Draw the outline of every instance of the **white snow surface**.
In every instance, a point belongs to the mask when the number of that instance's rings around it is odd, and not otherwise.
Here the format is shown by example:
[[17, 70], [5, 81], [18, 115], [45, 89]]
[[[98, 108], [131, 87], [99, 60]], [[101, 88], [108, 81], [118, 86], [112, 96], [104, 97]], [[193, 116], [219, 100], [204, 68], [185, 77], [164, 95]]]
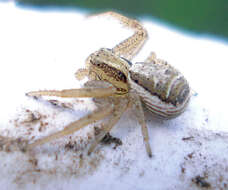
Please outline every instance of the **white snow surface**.
[[[182, 72], [190, 83], [193, 93], [189, 106], [181, 116], [171, 120], [160, 120], [153, 117], [145, 109], [145, 114], [150, 136], [150, 143], [153, 153], [153, 157], [149, 158], [146, 153], [140, 127], [131, 110], [126, 111], [110, 135], [120, 138], [123, 144], [114, 149], [114, 145], [99, 145], [95, 152], [89, 157], [86, 152], [94, 137], [94, 124], [84, 128], [76, 133], [36, 148], [30, 152], [24, 153], [19, 150], [19, 139], [32, 141], [62, 129], [69, 123], [76, 120], [94, 110], [95, 106], [91, 99], [69, 99], [45, 98], [37, 100], [25, 96], [26, 92], [45, 89], [63, 89], [80, 87], [84, 83], [76, 80], [74, 74], [77, 69], [83, 67], [86, 59], [91, 53], [102, 47], [110, 48], [126, 38], [133, 33], [119, 24], [116, 20], [109, 18], [86, 18], [86, 14], [76, 12], [30, 9], [16, 6], [12, 3], [0, 3], [0, 82], [1, 86], [0, 101], [1, 108], [0, 115], [0, 182], [1, 190], [18, 189], [84, 189], [107, 189], [142, 190], [207, 189], [228, 189], [228, 148], [227, 85], [227, 65], [228, 45], [220, 41], [216, 41], [203, 36], [192, 36], [173, 30], [155, 22], [144, 19], [140, 19], [148, 32], [149, 38], [141, 52], [134, 58], [133, 62], [143, 61], [151, 51], [156, 52], [157, 56], [167, 61]], [[64, 106], [53, 106], [46, 99], [56, 99]]]

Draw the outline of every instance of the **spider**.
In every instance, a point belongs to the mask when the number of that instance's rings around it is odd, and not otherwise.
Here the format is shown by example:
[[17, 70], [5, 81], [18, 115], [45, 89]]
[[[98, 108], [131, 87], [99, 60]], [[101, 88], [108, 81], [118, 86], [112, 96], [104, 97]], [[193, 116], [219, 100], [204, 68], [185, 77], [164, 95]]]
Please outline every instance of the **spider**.
[[63, 130], [47, 136], [27, 145], [27, 150], [51, 141], [58, 138], [71, 134], [88, 125], [108, 117], [110, 118], [102, 123], [103, 128], [103, 132], [99, 134], [89, 148], [88, 154], [94, 151], [97, 145], [104, 137], [115, 125], [123, 114], [128, 108], [132, 108], [141, 127], [143, 138], [148, 156], [152, 158], [152, 153], [149, 141], [148, 131], [144, 116], [143, 105], [151, 111], [155, 115], [166, 119], [175, 117], [182, 113], [189, 102], [190, 96], [190, 89], [188, 83], [181, 73], [174, 68], [165, 61], [156, 58], [155, 54], [152, 52], [144, 62], [132, 64], [131, 60], [138, 52], [141, 49], [147, 38], [147, 32], [139, 22], [114, 12], [106, 12], [94, 16], [111, 16], [119, 20], [121, 24], [133, 30], [134, 34], [111, 49], [103, 48], [91, 54], [86, 60], [86, 67], [78, 70], [75, 74], [77, 79], [80, 80], [87, 76], [89, 80], [81, 89], [67, 89], [59, 91], [54, 90], [34, 91], [27, 93], [28, 96], [53, 96], [70, 98], [85, 97], [93, 97], [99, 104], [98, 108], [93, 112], [66, 126]]

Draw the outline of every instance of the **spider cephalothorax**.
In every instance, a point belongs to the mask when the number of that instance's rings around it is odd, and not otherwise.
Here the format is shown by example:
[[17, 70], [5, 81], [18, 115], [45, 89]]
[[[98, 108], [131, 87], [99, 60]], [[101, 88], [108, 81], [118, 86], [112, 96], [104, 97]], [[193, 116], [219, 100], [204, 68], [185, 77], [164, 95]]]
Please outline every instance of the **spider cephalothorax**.
[[113, 85], [116, 89], [117, 90], [116, 95], [123, 95], [129, 92], [129, 84], [128, 80], [129, 72], [129, 63], [124, 59], [114, 54], [111, 49], [105, 49], [103, 48], [98, 51], [90, 55], [86, 61], [86, 64], [89, 71], [89, 78], [92, 80], [98, 80], [107, 81]]
[[86, 61], [86, 68], [80, 69], [76, 72], [76, 77], [80, 80], [86, 76], [90, 79], [81, 89], [70, 89], [59, 91], [54, 90], [29, 92], [27, 95], [32, 96], [40, 96], [45, 95], [50, 96], [69, 97], [73, 98], [80, 97], [92, 97], [100, 101], [98, 108], [93, 112], [66, 126], [63, 130], [40, 139], [28, 145], [27, 150], [52, 140], [72, 133], [82, 128], [87, 125], [102, 119], [108, 116], [110, 120], [106, 120], [103, 124], [103, 133], [99, 134], [94, 143], [90, 146], [89, 153], [94, 150], [96, 146], [101, 140], [112, 128], [118, 121], [127, 108], [132, 107], [135, 111], [136, 118], [141, 126], [143, 137], [148, 155], [151, 157], [152, 153], [149, 143], [149, 139], [147, 127], [145, 121], [142, 103], [155, 115], [164, 118], [172, 118], [177, 116], [183, 112], [190, 98], [190, 89], [187, 82], [181, 73], [164, 61], [156, 58], [155, 54], [151, 54], [145, 61], [141, 63], [131, 64], [131, 60], [136, 53], [140, 50], [147, 37], [147, 33], [140, 23], [135, 20], [130, 19], [114, 12], [107, 12], [100, 15], [107, 15], [115, 17], [124, 25], [134, 30], [134, 34], [122, 42], [111, 49], [102, 48], [89, 56]]

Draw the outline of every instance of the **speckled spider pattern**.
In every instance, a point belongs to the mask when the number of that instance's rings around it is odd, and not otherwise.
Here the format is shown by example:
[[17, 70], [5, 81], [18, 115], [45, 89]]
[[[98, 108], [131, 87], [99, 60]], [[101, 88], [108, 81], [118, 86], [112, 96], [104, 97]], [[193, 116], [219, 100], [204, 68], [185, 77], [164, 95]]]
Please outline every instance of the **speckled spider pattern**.
[[108, 117], [102, 124], [102, 132], [96, 138], [89, 148], [88, 154], [92, 153], [98, 144], [104, 137], [115, 125], [125, 111], [129, 108], [133, 109], [136, 117], [142, 129], [142, 134], [148, 156], [152, 158], [152, 153], [149, 141], [148, 131], [144, 115], [143, 104], [156, 116], [167, 119], [175, 117], [179, 115], [185, 110], [190, 98], [190, 88], [187, 81], [182, 74], [165, 61], [156, 58], [155, 53], [151, 53], [145, 61], [132, 64], [131, 60], [140, 50], [148, 37], [147, 31], [139, 22], [114, 12], [107, 12], [93, 16], [111, 16], [119, 20], [121, 24], [133, 30], [134, 34], [111, 49], [106, 48], [102, 48], [90, 55], [86, 60], [85, 68], [79, 69], [75, 75], [78, 80], [89, 77], [83, 88], [75, 89], [67, 89], [59, 91], [54, 90], [34, 91], [27, 93], [28, 96], [54, 96], [66, 98], [91, 97], [95, 99], [99, 106], [91, 113], [68, 125], [62, 130], [35, 141], [27, 145], [27, 151], [35, 147], [59, 138], [73, 133], [88, 125]]

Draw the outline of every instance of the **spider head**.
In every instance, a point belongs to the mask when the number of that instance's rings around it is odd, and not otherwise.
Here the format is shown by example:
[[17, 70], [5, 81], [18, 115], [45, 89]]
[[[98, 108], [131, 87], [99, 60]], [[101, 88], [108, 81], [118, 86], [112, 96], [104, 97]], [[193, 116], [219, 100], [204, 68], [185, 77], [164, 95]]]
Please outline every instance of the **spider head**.
[[111, 49], [105, 49], [103, 48], [90, 55], [87, 59], [86, 64], [89, 71], [89, 78], [93, 80], [101, 80], [106, 81], [110, 83], [115, 87], [116, 87], [117, 91], [116, 95], [118, 96], [120, 95], [124, 95], [128, 93], [129, 89], [128, 77], [129, 73], [130, 62], [114, 54]]

